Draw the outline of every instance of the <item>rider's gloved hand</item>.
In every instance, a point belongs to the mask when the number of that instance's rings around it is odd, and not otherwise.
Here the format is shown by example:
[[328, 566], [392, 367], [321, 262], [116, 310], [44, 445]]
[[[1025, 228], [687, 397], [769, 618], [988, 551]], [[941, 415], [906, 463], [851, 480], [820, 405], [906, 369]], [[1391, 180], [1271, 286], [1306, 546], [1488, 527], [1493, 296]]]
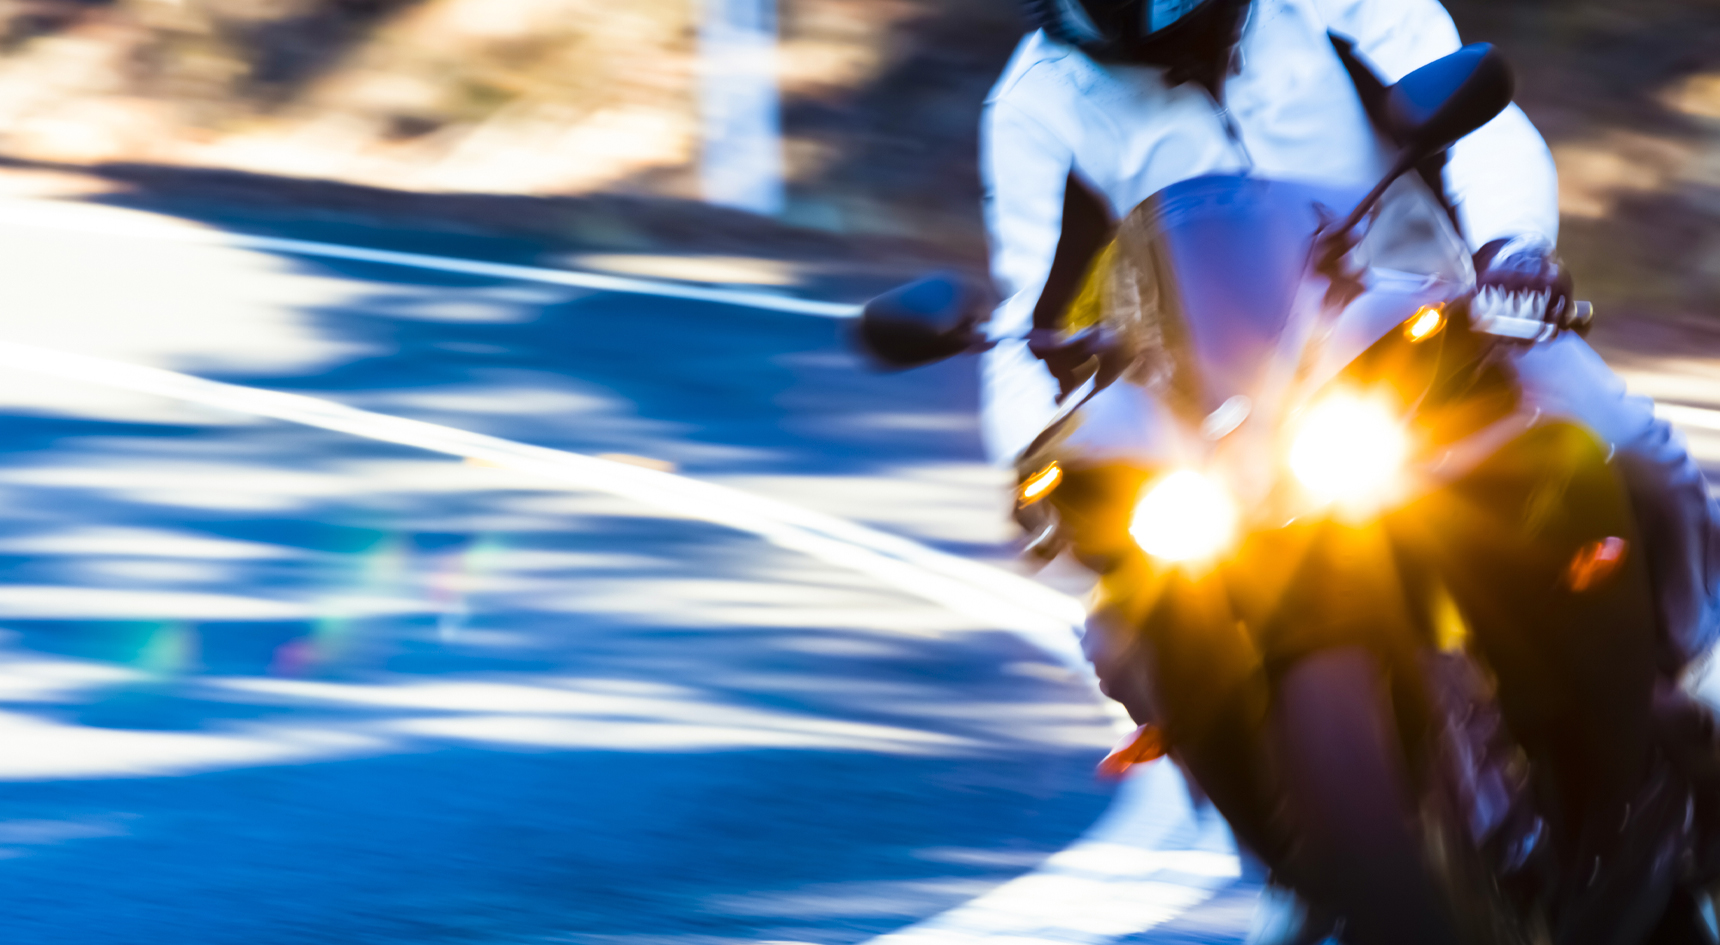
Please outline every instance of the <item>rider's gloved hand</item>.
[[1028, 334], [1028, 348], [1033, 355], [1043, 362], [1059, 383], [1060, 389], [1059, 399], [1066, 397], [1081, 383], [1081, 375], [1094, 356], [1088, 346], [1073, 338], [1066, 338], [1060, 330], [1036, 328]]
[[1044, 363], [1060, 385], [1060, 400], [1068, 396], [1096, 372], [1100, 374], [1102, 383], [1108, 382], [1119, 371], [1117, 339], [1113, 334], [1099, 327], [1091, 327], [1068, 337], [1056, 329], [1032, 329], [1027, 338], [1029, 351]]
[[1474, 257], [1479, 287], [1475, 306], [1488, 316], [1501, 316], [1542, 321], [1559, 329], [1580, 328], [1570, 272], [1545, 238], [1535, 236], [1495, 240], [1482, 248]]

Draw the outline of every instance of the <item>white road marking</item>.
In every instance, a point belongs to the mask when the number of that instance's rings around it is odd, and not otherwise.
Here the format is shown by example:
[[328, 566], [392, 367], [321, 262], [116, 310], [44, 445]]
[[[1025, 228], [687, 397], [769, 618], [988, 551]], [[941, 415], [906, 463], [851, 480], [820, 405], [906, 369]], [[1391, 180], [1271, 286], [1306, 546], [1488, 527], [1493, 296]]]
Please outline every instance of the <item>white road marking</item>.
[[[1085, 617], [1079, 601], [1030, 580], [822, 513], [670, 473], [348, 407], [317, 398], [217, 382], [171, 371], [22, 344], [0, 342], [0, 367], [185, 401], [206, 407], [281, 420], [502, 466], [581, 489], [606, 492], [678, 515], [723, 525], [861, 574], [1021, 637], [1085, 680], [1121, 727], [1120, 707], [1097, 694], [1095, 680], [1072, 631]], [[976, 900], [883, 940], [893, 945], [1010, 939], [1016, 945], [1058, 942], [1097, 943], [1162, 924], [1207, 900], [1237, 874], [1236, 856], [1221, 819], [1209, 812], [1203, 819], [1192, 811], [1175, 767], [1158, 763], [1131, 780], [1104, 819], [1083, 839], [1036, 869]], [[1166, 842], [1182, 842], [1178, 849], [1160, 849]]]
[[766, 292], [709, 287], [684, 283], [376, 249], [312, 241], [231, 233], [134, 213], [84, 205], [74, 207], [34, 201], [0, 202], [0, 225], [165, 242], [226, 247], [308, 257], [336, 259], [499, 279], [748, 307], [786, 313], [838, 319], [857, 317], [861, 309], [857, 305], [810, 300]]
[[609, 493], [664, 511], [733, 528], [837, 566], [859, 572], [981, 622], [1020, 635], [1070, 670], [1091, 676], [1072, 629], [1085, 619], [1080, 602], [1031, 580], [842, 519], [742, 491], [647, 468], [358, 409], [314, 397], [227, 384], [170, 371], [28, 345], [0, 342], [0, 367], [171, 398], [215, 409], [281, 420], [488, 463], [578, 488]]

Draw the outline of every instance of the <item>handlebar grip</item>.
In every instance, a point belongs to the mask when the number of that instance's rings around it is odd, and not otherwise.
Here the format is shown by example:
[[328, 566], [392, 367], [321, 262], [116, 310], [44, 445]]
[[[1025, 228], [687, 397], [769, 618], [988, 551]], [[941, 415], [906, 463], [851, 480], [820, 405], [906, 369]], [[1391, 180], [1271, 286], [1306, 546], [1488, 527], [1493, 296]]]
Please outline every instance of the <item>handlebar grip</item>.
[[[1560, 329], [1557, 325], [1540, 319], [1476, 313], [1472, 323], [1475, 330], [1490, 335], [1524, 341], [1537, 342], [1547, 340], [1555, 336]], [[1595, 310], [1592, 302], [1580, 301], [1574, 303], [1571, 317], [1563, 327], [1585, 337], [1593, 324]]]

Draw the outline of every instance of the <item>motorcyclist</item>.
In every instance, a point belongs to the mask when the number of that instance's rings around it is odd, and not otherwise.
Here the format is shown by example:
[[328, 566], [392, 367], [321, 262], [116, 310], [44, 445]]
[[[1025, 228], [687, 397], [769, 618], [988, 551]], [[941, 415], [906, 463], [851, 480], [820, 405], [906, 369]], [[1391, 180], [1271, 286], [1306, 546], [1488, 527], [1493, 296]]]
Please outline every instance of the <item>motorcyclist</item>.
[[[1394, 157], [1365, 102], [1370, 77], [1389, 83], [1460, 47], [1457, 29], [1437, 0], [1024, 0], [1036, 30], [1023, 39], [987, 102], [983, 127], [983, 169], [994, 278], [1004, 297], [987, 330], [996, 346], [986, 355], [984, 429], [990, 451], [1003, 462], [1014, 458], [1044, 427], [1088, 353], [1067, 348], [1060, 318], [1118, 219], [1172, 183], [1207, 174], [1238, 173], [1366, 188], [1383, 176]], [[1518, 369], [1527, 397], [1581, 419], [1613, 445], [1637, 509], [1660, 610], [1659, 663], [1669, 685], [1720, 636], [1720, 518], [1699, 471], [1682, 444], [1644, 399], [1625, 396], [1624, 386], [1581, 339], [1567, 331], [1519, 356]], [[1556, 170], [1548, 148], [1523, 112], [1514, 106], [1452, 148], [1438, 181], [1475, 256], [1483, 300], [1563, 326], [1574, 309], [1569, 275], [1555, 254], [1559, 223]], [[1101, 638], [1087, 643], [1113, 692], [1133, 691]], [[1244, 839], [1262, 845], [1272, 841], [1243, 825]]]

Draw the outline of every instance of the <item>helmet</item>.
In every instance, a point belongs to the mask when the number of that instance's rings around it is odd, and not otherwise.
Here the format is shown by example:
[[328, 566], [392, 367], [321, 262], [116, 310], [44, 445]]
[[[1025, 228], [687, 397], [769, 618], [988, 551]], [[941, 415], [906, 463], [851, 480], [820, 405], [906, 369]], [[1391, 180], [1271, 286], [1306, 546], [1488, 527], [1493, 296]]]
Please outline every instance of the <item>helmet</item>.
[[1215, 0], [1027, 0], [1029, 15], [1034, 24], [1054, 39], [1083, 48], [1094, 48], [1131, 44], [1150, 37], [1183, 19], [1200, 8], [1212, 6]]
[[1226, 49], [1235, 41], [1241, 13], [1247, 6], [1247, 0], [1025, 0], [1029, 21], [1053, 39], [1077, 47], [1098, 59], [1130, 61], [1155, 65], [1171, 65], [1186, 57], [1193, 47], [1208, 47], [1221, 42]]

